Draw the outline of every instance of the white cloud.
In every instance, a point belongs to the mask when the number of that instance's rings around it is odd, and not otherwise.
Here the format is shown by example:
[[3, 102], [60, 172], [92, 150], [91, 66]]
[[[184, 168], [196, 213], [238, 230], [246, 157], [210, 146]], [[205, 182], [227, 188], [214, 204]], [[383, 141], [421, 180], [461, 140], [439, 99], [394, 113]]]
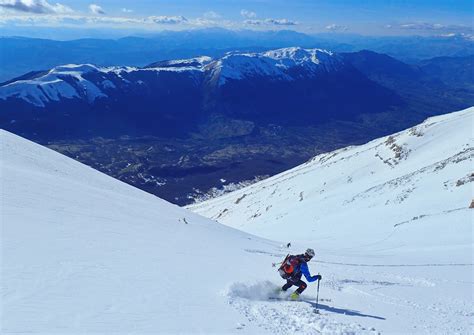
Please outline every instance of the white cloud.
[[460, 36], [467, 40], [474, 41], [474, 34], [466, 34], [462, 33], [461, 35], [460, 33]]
[[397, 26], [402, 29], [412, 30], [435, 31], [456, 31], [461, 32], [472, 31], [472, 27], [464, 25], [447, 25], [438, 23], [416, 22], [410, 23], [404, 23]]
[[147, 19], [155, 23], [160, 24], [177, 24], [189, 22], [188, 21], [184, 16], [151, 16]]
[[297, 25], [297, 22], [295, 21], [290, 20], [286, 19], [267, 19], [264, 21], [268, 24], [275, 25], [285, 25], [283, 26]]
[[449, 38], [458, 39], [462, 39], [470, 41], [474, 41], [474, 34], [464, 33], [445, 33], [447, 34], [434, 35], [441, 38]]
[[221, 17], [222, 16], [217, 13], [213, 11], [209, 11], [203, 14], [203, 16], [204, 18], [209, 19], [217, 19]]
[[286, 19], [277, 19], [267, 18], [269, 19], [261, 20], [256, 20], [252, 19], [246, 20], [245, 19], [244, 24], [248, 25], [261, 26], [267, 25], [267, 26], [271, 25], [284, 26], [291, 26], [299, 24], [295, 21], [290, 20]]
[[325, 29], [332, 32], [343, 32], [348, 30], [348, 27], [346, 26], [334, 24], [331, 24], [327, 26], [326, 25]]
[[253, 19], [257, 17], [257, 14], [255, 12], [244, 9], [243, 8], [240, 12], [241, 16], [242, 16], [248, 19]]
[[89, 9], [92, 14], [99, 15], [104, 15], [106, 14], [102, 7], [96, 4], [91, 4], [90, 6], [89, 4]]
[[248, 19], [250, 20], [246, 20], [245, 19], [244, 24], [249, 25], [253, 25], [257, 26], [265, 24], [263, 20], [252, 20]]
[[396, 23], [386, 24], [384, 27], [387, 29], [392, 29], [410, 30], [417, 34], [421, 34], [434, 36], [446, 38], [460, 38], [468, 40], [473, 40], [474, 32], [473, 27], [468, 25], [456, 24], [445, 24], [425, 22], [409, 22], [405, 23]]
[[[4, 9], [5, 14], [0, 12], [0, 24], [9, 24], [26, 26], [59, 27], [106, 27], [119, 29], [124, 28], [129, 28], [160, 29], [163, 25], [173, 26], [177, 29], [197, 27], [223, 27], [229, 29], [237, 29], [242, 28], [244, 22], [231, 20], [217, 19], [211, 19], [203, 17], [193, 18], [189, 19], [183, 16], [165, 16], [131, 17], [127, 15], [120, 16], [101, 15], [86, 13], [75, 12], [64, 14], [58, 14], [54, 13], [37, 15], [37, 13], [22, 13], [14, 14], [9, 10]], [[293, 25], [297, 23], [286, 19], [267, 19], [265, 20], [247, 20], [245, 24], [264, 27]]]
[[141, 19], [137, 19], [125, 17], [120, 17], [100, 16], [77, 16], [75, 17], [71, 17], [70, 20], [74, 20], [78, 23], [84, 23], [82, 22], [93, 24], [110, 24], [115, 25], [134, 24], [132, 25], [139, 24], [143, 24], [145, 20]]
[[70, 14], [58, 15], [54, 14], [40, 15], [25, 15], [0, 15], [0, 23], [16, 23], [45, 26], [63, 26], [91, 24], [103, 26], [104, 25], [109, 25], [119, 27], [134, 26], [151, 27], [158, 24], [168, 24], [172, 25], [177, 24], [183, 24], [201, 26], [209, 22], [193, 20], [189, 21], [184, 16], [153, 16], [137, 18], [129, 17], [98, 15], [93, 16], [89, 15]]
[[443, 37], [448, 37], [446, 38], [455, 37], [459, 35], [455, 33], [454, 33], [444, 33], [446, 34], [441, 34], [438, 36]]
[[58, 14], [71, 13], [74, 11], [69, 7], [58, 3], [54, 4], [50, 4], [45, 0], [0, 0], [0, 7], [11, 10], [15, 11], [31, 13], [40, 14]]
[[215, 21], [210, 19], [204, 18], [197, 18], [190, 21], [189, 21], [192, 25], [201, 26], [213, 26], [219, 24]]
[[123, 8], [120, 10], [124, 13], [132, 13], [133, 11], [133, 10], [125, 8]]
[[417, 23], [411, 23], [401, 24], [399, 27], [403, 29], [422, 30], [439, 30], [447, 27], [441, 24], [437, 24], [429, 23], [419, 22]]

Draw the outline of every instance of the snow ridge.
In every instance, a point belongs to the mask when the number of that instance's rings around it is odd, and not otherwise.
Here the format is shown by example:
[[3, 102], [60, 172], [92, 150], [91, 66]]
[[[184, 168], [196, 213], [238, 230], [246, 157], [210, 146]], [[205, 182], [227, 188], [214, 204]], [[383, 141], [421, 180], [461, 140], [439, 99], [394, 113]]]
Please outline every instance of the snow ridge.
[[298, 78], [311, 77], [316, 75], [321, 72], [337, 71], [344, 65], [341, 57], [328, 51], [320, 49], [305, 49], [298, 47], [285, 48], [259, 53], [229, 53], [213, 64], [212, 74], [214, 79], [219, 85], [223, 85], [229, 80], [239, 80], [248, 77], [263, 76], [272, 77], [273, 80], [294, 80]]
[[54, 68], [44, 75], [31, 80], [22, 80], [10, 83], [0, 88], [0, 99], [5, 99], [9, 97], [14, 97], [22, 99], [36, 106], [44, 107], [46, 102], [54, 101], [58, 101], [63, 98], [69, 99], [82, 97], [91, 102], [100, 97], [108, 97], [93, 83], [83, 78], [84, 74], [101, 71], [100, 69], [90, 64], [74, 65], [76, 64], [69, 64], [60, 66]]
[[[345, 148], [319, 155], [302, 165], [237, 191], [188, 207], [197, 212], [231, 226], [273, 239], [284, 240], [287, 225], [300, 226], [299, 231], [306, 232], [317, 221], [333, 222], [329, 231], [339, 230], [341, 223], [336, 224], [345, 213], [357, 213], [363, 222], [373, 222], [372, 235], [376, 232], [382, 236], [389, 233], [395, 224], [408, 220], [421, 214], [451, 210], [455, 208], [467, 208], [461, 215], [466, 217], [470, 198], [471, 165], [474, 151], [472, 130], [474, 114], [474, 106], [462, 111], [428, 119], [419, 125], [393, 135], [378, 139], [361, 146]], [[364, 239], [365, 230], [354, 231], [351, 240]], [[427, 193], [438, 195], [426, 198]], [[440, 240], [439, 236], [428, 241]], [[382, 219], [384, 224], [377, 224]]]

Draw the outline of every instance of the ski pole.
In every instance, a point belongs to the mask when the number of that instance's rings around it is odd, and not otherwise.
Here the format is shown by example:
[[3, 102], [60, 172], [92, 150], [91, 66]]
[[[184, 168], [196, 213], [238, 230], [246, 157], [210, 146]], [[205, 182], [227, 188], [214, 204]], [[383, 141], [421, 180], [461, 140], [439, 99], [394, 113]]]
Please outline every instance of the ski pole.
[[[318, 306], [319, 294], [319, 289], [320, 279], [318, 280], [317, 289], [317, 293], [316, 306], [316, 310], [318, 310]], [[319, 276], [319, 273], [318, 274]]]

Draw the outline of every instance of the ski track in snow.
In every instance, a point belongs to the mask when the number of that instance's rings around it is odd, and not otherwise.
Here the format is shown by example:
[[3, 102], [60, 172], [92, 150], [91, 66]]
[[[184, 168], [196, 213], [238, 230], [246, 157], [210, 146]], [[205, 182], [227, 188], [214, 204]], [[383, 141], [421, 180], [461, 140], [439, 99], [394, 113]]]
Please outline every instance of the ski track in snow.
[[[234, 283], [226, 293], [230, 304], [244, 315], [251, 322], [274, 334], [360, 334], [399, 333], [409, 334], [413, 333], [434, 334], [464, 334], [473, 320], [474, 312], [467, 299], [451, 297], [443, 297], [444, 285], [467, 285], [472, 287], [473, 282], [440, 277], [433, 279], [433, 275], [438, 276], [438, 267], [449, 274], [451, 269], [459, 268], [467, 272], [472, 268], [472, 264], [367, 264], [345, 263], [319, 260], [310, 262], [310, 268], [323, 271], [326, 275], [322, 283], [322, 290], [325, 294], [320, 295], [319, 314], [314, 313], [316, 297], [312, 295], [315, 291], [315, 285], [311, 283], [302, 296], [302, 300], [297, 302], [288, 301], [288, 294], [280, 296], [274, 292], [279, 287], [272, 282], [244, 283]], [[401, 330], [379, 331], [377, 322], [384, 322], [391, 316], [407, 324]], [[284, 253], [279, 254], [260, 250], [244, 250], [257, 255], [274, 258], [276, 262], [285, 257]], [[368, 306], [360, 311], [349, 306]], [[429, 299], [419, 299], [420, 291], [422, 296], [429, 296]], [[423, 268], [430, 272], [423, 276]], [[349, 304], [347, 298], [355, 303]], [[366, 322], [373, 319], [374, 323]], [[288, 291], [294, 291], [295, 286]], [[374, 310], [381, 311], [374, 314]]]
[[323, 314], [316, 313], [316, 307], [315, 298], [302, 294], [300, 301], [287, 301], [288, 295], [285, 293], [280, 296], [275, 292], [279, 287], [270, 282], [260, 282], [253, 284], [235, 283], [229, 289], [227, 293], [228, 298], [231, 305], [245, 315], [248, 320], [257, 324], [261, 327], [274, 334], [380, 334], [374, 328], [368, 329], [356, 323], [349, 323], [345, 324], [333, 320], [327, 311], [332, 312], [352, 314], [359, 314], [356, 311], [344, 310], [332, 308], [324, 304], [319, 304], [319, 309]]
[[[420, 276], [418, 271], [415, 276], [403, 272], [397, 275], [397, 269], [387, 268], [388, 272], [382, 272], [378, 269], [372, 268], [357, 269], [349, 267], [347, 271], [342, 272], [346, 276], [341, 279], [341, 272], [330, 273], [323, 279], [319, 303], [320, 314], [315, 313], [316, 304], [315, 285], [310, 285], [301, 297], [301, 301], [289, 301], [288, 296], [295, 288], [290, 289], [287, 293], [279, 295], [274, 291], [279, 287], [273, 282], [235, 283], [225, 292], [230, 304], [246, 317], [249, 321], [274, 334], [363, 334], [398, 333], [409, 334], [413, 333], [434, 334], [464, 334], [474, 316], [472, 308], [467, 300], [442, 296], [444, 289], [438, 285], [458, 285], [456, 281], [442, 278], [434, 280]], [[389, 317], [391, 322], [402, 322], [397, 330], [381, 331], [377, 327], [387, 321]], [[416, 294], [412, 296], [412, 292], [422, 292], [421, 296], [426, 295], [434, 297], [427, 300], [421, 299]], [[360, 306], [352, 309], [351, 306]]]

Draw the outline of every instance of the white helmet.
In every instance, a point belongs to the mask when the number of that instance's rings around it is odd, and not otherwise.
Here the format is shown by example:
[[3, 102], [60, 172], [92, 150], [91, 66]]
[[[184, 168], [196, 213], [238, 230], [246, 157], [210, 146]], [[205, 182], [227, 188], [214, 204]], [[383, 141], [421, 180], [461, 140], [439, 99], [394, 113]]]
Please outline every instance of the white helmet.
[[309, 248], [308, 248], [305, 253], [305, 255], [311, 257], [312, 259], [315, 255], [315, 253], [313, 249]]

